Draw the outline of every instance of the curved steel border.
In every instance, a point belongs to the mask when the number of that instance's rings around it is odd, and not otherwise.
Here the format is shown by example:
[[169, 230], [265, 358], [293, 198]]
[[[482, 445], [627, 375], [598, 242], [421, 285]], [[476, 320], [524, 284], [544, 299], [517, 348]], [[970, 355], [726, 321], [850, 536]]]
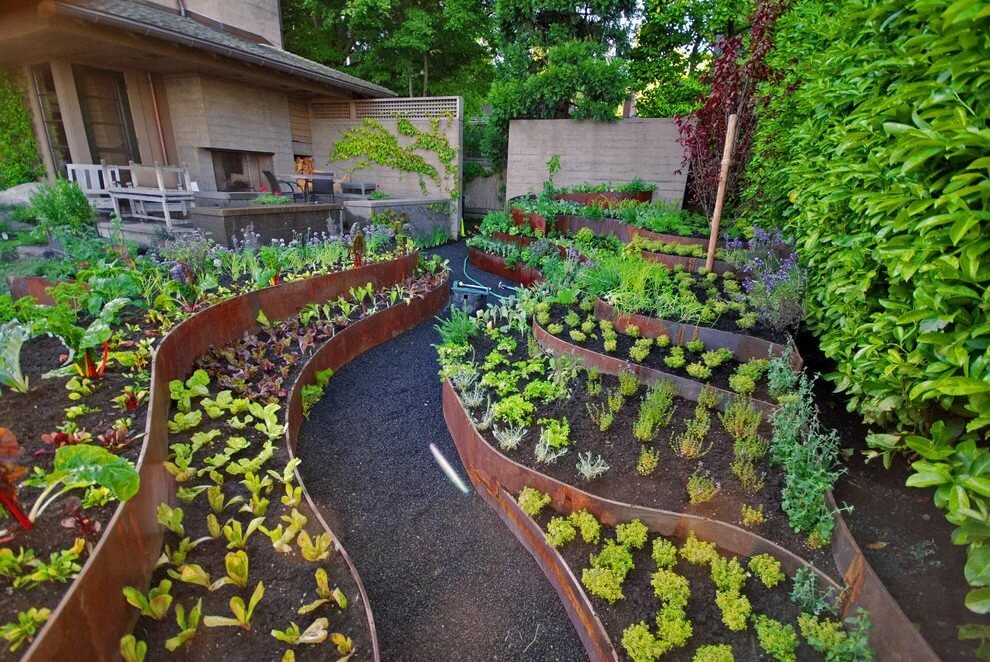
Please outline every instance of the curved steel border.
[[[624, 359], [603, 354], [578, 346], [551, 334], [534, 320], [533, 325], [533, 332], [537, 341], [544, 350], [554, 355], [568, 354], [577, 358], [584, 367], [596, 369], [600, 372], [616, 376], [623, 371], [633, 372], [641, 382], [652, 385], [664, 380], [672, 381], [680, 396], [691, 401], [697, 401], [704, 385], [697, 381], [638, 364]], [[734, 393], [716, 387], [712, 387], [721, 397], [716, 408], [720, 411], [724, 411], [729, 402], [735, 397]], [[770, 414], [778, 408], [775, 404], [753, 398], [751, 402], [753, 406], [766, 414]]]
[[[602, 299], [596, 297], [594, 313], [597, 318], [611, 321], [620, 332], [630, 325], [638, 326], [642, 335], [652, 337], [664, 334], [668, 335], [675, 344], [683, 344], [687, 341], [695, 338], [703, 340], [707, 348], [727, 348], [733, 351], [738, 361], [747, 361], [753, 359], [761, 359], [782, 354], [787, 350], [787, 346], [751, 336], [724, 331], [709, 327], [687, 324], [636, 314], [622, 313]], [[791, 362], [792, 366], [797, 372], [803, 365], [803, 359], [795, 348]]]
[[[623, 503], [599, 497], [545, 475], [510, 459], [488, 444], [477, 430], [450, 382], [446, 379], [443, 385], [443, 414], [462, 462], [475, 487], [537, 561], [560, 596], [592, 660], [615, 659], [615, 650], [582, 588], [559, 554], [545, 542], [542, 532], [518, 507], [511, 495], [528, 486], [550, 495], [555, 509], [562, 512], [572, 512], [586, 508], [605, 524], [612, 525], [638, 518], [653, 532], [684, 539], [690, 531], [729, 552], [743, 556], [768, 553], [778, 559], [789, 576], [801, 567], [811, 568], [821, 584], [842, 590], [836, 582], [799, 556], [765, 538], [730, 524], [698, 516]], [[832, 548], [835, 561], [849, 589], [843, 604], [843, 616], [854, 614], [858, 607], [869, 609], [873, 628], [870, 632], [870, 642], [878, 660], [938, 662], [939, 658], [904, 614], [873, 572], [849, 531], [840, 513], [836, 511], [836, 526]], [[828, 502], [834, 509], [834, 501], [829, 493]]]
[[469, 261], [472, 266], [502, 278], [516, 282], [528, 287], [544, 280], [542, 275], [538, 270], [521, 263], [510, 269], [506, 264], [504, 258], [469, 247], [468, 252]]
[[[167, 423], [171, 402], [167, 383], [190, 373], [196, 358], [212, 346], [221, 346], [236, 340], [245, 331], [255, 327], [259, 309], [272, 321], [283, 320], [297, 313], [305, 303], [326, 301], [347, 293], [350, 288], [370, 282], [377, 287], [398, 283], [412, 275], [418, 260], [418, 252], [397, 259], [249, 292], [216, 304], [179, 323], [159, 343], [152, 366], [151, 382], [144, 442], [136, 465], [141, 478], [141, 489], [132, 499], [119, 505], [89, 558], [22, 659], [26, 660], [115, 659], [118, 655], [119, 639], [132, 628], [137, 613], [120, 597], [123, 586], [147, 587], [162, 546], [163, 528], [157, 523], [156, 510], [159, 503], [176, 504], [174, 479], [162, 466], [168, 455]], [[359, 576], [353, 575], [360, 588], [377, 661], [377, 643], [374, 639], [374, 620]]]

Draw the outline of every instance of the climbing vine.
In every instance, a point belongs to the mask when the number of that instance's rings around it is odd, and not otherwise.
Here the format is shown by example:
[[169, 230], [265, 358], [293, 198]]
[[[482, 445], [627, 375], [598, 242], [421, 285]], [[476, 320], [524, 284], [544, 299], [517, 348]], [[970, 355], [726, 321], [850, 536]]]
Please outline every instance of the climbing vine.
[[19, 184], [32, 181], [43, 173], [32, 127], [30, 114], [24, 96], [24, 90], [22, 84], [14, 75], [0, 71], [0, 190]]
[[[453, 180], [448, 190], [452, 200], [459, 196], [459, 184], [456, 159], [457, 149], [451, 145], [444, 133], [441, 124], [442, 118], [430, 118], [430, 130], [420, 130], [409, 119], [400, 117], [397, 121], [397, 135], [375, 120], [365, 118], [362, 125], [345, 130], [343, 137], [335, 143], [330, 155], [330, 160], [360, 159], [348, 172], [352, 172], [375, 165], [385, 166], [399, 171], [417, 174], [423, 195], [427, 194], [426, 177], [431, 180], [442, 189], [445, 180]], [[429, 162], [420, 152], [435, 153], [443, 172]], [[414, 139], [407, 145], [400, 144], [399, 136]], [[448, 113], [447, 117], [448, 123], [454, 118]]]

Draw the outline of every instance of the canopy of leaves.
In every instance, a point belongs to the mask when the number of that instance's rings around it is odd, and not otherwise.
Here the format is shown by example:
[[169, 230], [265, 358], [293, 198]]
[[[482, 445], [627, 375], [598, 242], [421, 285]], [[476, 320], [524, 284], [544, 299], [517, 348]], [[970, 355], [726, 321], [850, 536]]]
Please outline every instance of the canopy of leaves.
[[11, 74], [0, 70], [0, 190], [19, 184], [32, 181], [45, 173], [41, 164], [32, 126], [30, 113], [27, 105], [24, 82]]
[[488, 88], [493, 70], [488, 31], [490, 23], [486, 3], [473, 0], [283, 0], [281, 4], [285, 46], [288, 50], [330, 66], [347, 69], [352, 74], [410, 96], [455, 93], [478, 101]]
[[701, 82], [701, 75], [710, 66], [718, 39], [739, 34], [747, 25], [747, 17], [752, 9], [752, 0], [647, 0], [635, 45], [630, 54], [630, 71], [635, 87], [640, 93], [637, 103], [637, 114], [642, 117], [668, 117], [691, 114], [697, 107], [699, 98], [706, 92], [707, 86]]
[[630, 48], [629, 26], [637, 11], [636, 0], [590, 0], [577, 4], [555, 0], [494, 0], [495, 44], [499, 62], [489, 98], [491, 114], [480, 148], [493, 163], [504, 165], [508, 143], [508, 123], [513, 119], [613, 119], [625, 98], [629, 82], [624, 55]]
[[747, 218], [764, 225], [781, 224], [800, 241], [801, 256], [809, 263], [809, 323], [820, 336], [823, 351], [838, 364], [832, 379], [869, 421], [925, 431], [929, 423], [950, 413], [967, 418], [970, 431], [990, 430], [990, 326], [987, 293], [990, 289], [990, 186], [988, 176], [990, 97], [985, 93], [990, 57], [985, 36], [990, 28], [987, 2], [933, 4], [918, 0], [801, 0], [781, 19], [776, 46], [766, 59], [776, 76], [759, 90], [760, 123], [748, 172]]

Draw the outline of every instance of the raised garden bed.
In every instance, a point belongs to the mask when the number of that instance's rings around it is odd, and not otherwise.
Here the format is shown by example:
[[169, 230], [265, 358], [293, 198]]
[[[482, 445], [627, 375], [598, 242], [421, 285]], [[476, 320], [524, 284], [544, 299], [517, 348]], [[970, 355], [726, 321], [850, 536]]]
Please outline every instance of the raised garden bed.
[[[325, 300], [364, 282], [383, 283], [397, 282], [410, 274], [418, 256], [412, 255], [400, 259], [286, 284], [248, 293], [212, 306], [181, 323], [161, 341], [152, 368], [148, 413], [143, 444], [137, 464], [143, 487], [132, 499], [121, 504], [103, 529], [102, 538], [27, 653], [28, 659], [59, 659], [72, 653], [95, 659], [113, 657], [120, 638], [129, 628], [135, 613], [119, 595], [123, 586], [145, 587], [161, 549], [162, 529], [156, 522], [156, 508], [162, 502], [175, 503], [174, 483], [163, 467], [167, 454], [167, 423], [169, 404], [169, 382], [185, 375], [191, 369], [194, 359], [212, 345], [228, 343], [237, 338], [242, 330], [254, 326], [258, 309], [277, 320], [294, 314], [304, 302]], [[88, 606], [101, 603], [101, 610], [97, 613]], [[78, 626], [89, 623], [83, 631]]]
[[[724, 347], [732, 351], [739, 360], [748, 360], [770, 356], [779, 356], [787, 351], [786, 340], [778, 334], [774, 335], [776, 341], [722, 329], [665, 320], [634, 313], [624, 313], [597, 297], [594, 306], [594, 314], [598, 319], [610, 321], [618, 331], [626, 332], [630, 326], [638, 327], [640, 334], [646, 337], [668, 336], [678, 345], [693, 339], [700, 339], [710, 348]], [[792, 353], [795, 368], [800, 369], [803, 363], [799, 353]]]
[[542, 282], [543, 278], [539, 271], [520, 262], [510, 268], [507, 264], [505, 259], [500, 256], [487, 253], [474, 248], [468, 248], [469, 263], [476, 268], [528, 287], [536, 283]]
[[[809, 492], [791, 479], [802, 460], [788, 459], [790, 444], [814, 444], [828, 455], [810, 457], [808, 466], [826, 469], [838, 462], [838, 446], [803, 438], [795, 443], [784, 418], [766, 430], [754, 402], [737, 395], [719, 411], [718, 392], [697, 387], [697, 404], [679, 399], [673, 380], [657, 380], [649, 390], [636, 382], [636, 364], [625, 362], [618, 381], [597, 371], [578, 372], [570, 361], [542, 357], [538, 345], [547, 338], [512, 322], [505, 328], [478, 321], [474, 333], [454, 318], [441, 332], [440, 356], [448, 381], [444, 391], [445, 418], [470, 477], [518, 535], [512, 514], [497, 496], [502, 490], [514, 494], [528, 485], [548, 494], [557, 510], [568, 513], [586, 509], [607, 525], [639, 518], [653, 530], [683, 539], [690, 531], [732, 553], [751, 556], [754, 545], [765, 545], [790, 574], [811, 561], [822, 582], [844, 582], [849, 588], [844, 614], [852, 615], [859, 606], [868, 609], [875, 627], [870, 638], [881, 659], [935, 659], [934, 654], [873, 574], [825, 487]], [[798, 382], [789, 359], [780, 356], [772, 366], [778, 394], [788, 395], [789, 417], [811, 397]], [[534, 315], [553, 314], [549, 303], [530, 300], [519, 305]], [[578, 604], [568, 606], [578, 629], [594, 621]], [[600, 636], [582, 635], [592, 657], [601, 653]], [[542, 564], [548, 558], [534, 540], [524, 542]], [[564, 581], [569, 574], [559, 569], [547, 572], [553, 581]], [[557, 587], [564, 599], [575, 591]], [[501, 319], [515, 320], [511, 312]]]
[[[768, 540], [736, 526], [699, 516], [644, 507], [603, 498], [515, 462], [496, 450], [479, 432], [448, 379], [443, 390], [444, 416], [468, 474], [478, 491], [537, 560], [560, 596], [592, 659], [613, 659], [611, 641], [572, 571], [546, 542], [541, 529], [521, 511], [512, 496], [528, 486], [549, 495], [554, 509], [564, 514], [587, 510], [604, 524], [613, 525], [639, 518], [653, 532], [683, 540], [691, 531], [701, 540], [710, 541], [726, 552], [743, 556], [767, 553], [778, 559], [788, 576], [808, 565], [805, 559]], [[873, 624], [870, 641], [878, 660], [922, 660], [936, 662], [938, 658], [877, 579], [841, 520], [841, 514], [835, 513], [839, 524], [834, 532], [833, 555], [847, 588], [841, 614], [854, 615], [859, 608], [868, 609]], [[841, 588], [832, 577], [810, 565], [821, 586]]]
[[[209, 397], [219, 400], [218, 390], [233, 389], [234, 396], [279, 405], [283, 413], [290, 402], [286, 423], [275, 431], [285, 442], [269, 461], [278, 476], [290, 472], [301, 487], [298, 471], [289, 461], [304, 411], [318, 398], [329, 376], [322, 370], [338, 368], [367, 349], [407, 329], [439, 311], [446, 304], [449, 288], [443, 273], [426, 274], [394, 284], [382, 283], [372, 295], [370, 285], [351, 304], [339, 298], [321, 306], [311, 301], [296, 317], [265, 327], [222, 349], [214, 348], [196, 362], [211, 378]], [[288, 646], [265, 634], [297, 620], [304, 626], [318, 617], [330, 616], [332, 630], [341, 634], [359, 657], [378, 659], [370, 608], [354, 567], [304, 491], [281, 508], [286, 534], [263, 529], [244, 546], [252, 558], [262, 559], [262, 578], [277, 580], [276, 604], [261, 612], [260, 634], [237, 644], [237, 651], [251, 651], [266, 658], [278, 658]], [[300, 560], [292, 550], [295, 534], [289, 534], [289, 520], [299, 516], [317, 520], [325, 535], [324, 545], [334, 544], [327, 560], [308, 555], [301, 535], [296, 541], [305, 558]], [[317, 567], [328, 569], [331, 585], [341, 589], [346, 601], [343, 611], [325, 594], [328, 604], [303, 614], [314, 572]], [[158, 651], [172, 628], [145, 617], [138, 624], [135, 634]], [[195, 533], [210, 536], [201, 522], [217, 505], [195, 497], [179, 505], [192, 520]], [[293, 362], [287, 376], [279, 382], [278, 373], [264, 370], [265, 361], [286, 361], [285, 346], [293, 350], [298, 342], [303, 362]], [[185, 562], [202, 563], [213, 576], [223, 576], [222, 551], [199, 553], [198, 547]], [[191, 652], [215, 652], [218, 646], [229, 650], [230, 642], [219, 644], [223, 631], [207, 631], [196, 636]], [[264, 488], [254, 493], [223, 487], [224, 498], [241, 498], [252, 505], [265, 498]], [[211, 594], [204, 596], [204, 613], [225, 612], [225, 597]], [[325, 647], [297, 646], [296, 655], [322, 657], [330, 653]], [[244, 385], [242, 358], [230, 359], [231, 353], [236, 357], [250, 356], [248, 365], [261, 367]], [[270, 511], [278, 508], [274, 502], [283, 487], [276, 482], [278, 489], [267, 498], [273, 502], [268, 514], [270, 530], [278, 521]], [[159, 568], [151, 583], [175, 576], [174, 569]], [[173, 436], [175, 443], [188, 441], [188, 435]], [[208, 423], [196, 429], [194, 436], [212, 427]], [[166, 541], [172, 540], [174, 550], [178, 538], [166, 532]], [[267, 347], [267, 357], [259, 359], [259, 348]], [[242, 519], [244, 524], [258, 514], [256, 510]], [[231, 458], [236, 463], [259, 461]], [[254, 439], [253, 450], [257, 450], [260, 440]], [[175, 592], [182, 593], [184, 585], [178, 585]], [[259, 418], [252, 404], [250, 412]], [[185, 592], [199, 592], [186, 586]], [[340, 655], [349, 651], [338, 648]]]
[[567, 193], [554, 194], [553, 198], [557, 200], [565, 200], [585, 205], [615, 206], [625, 201], [630, 200], [643, 203], [649, 203], [652, 199], [653, 191], [639, 191], [635, 192], [625, 191], [605, 191], [603, 192]]

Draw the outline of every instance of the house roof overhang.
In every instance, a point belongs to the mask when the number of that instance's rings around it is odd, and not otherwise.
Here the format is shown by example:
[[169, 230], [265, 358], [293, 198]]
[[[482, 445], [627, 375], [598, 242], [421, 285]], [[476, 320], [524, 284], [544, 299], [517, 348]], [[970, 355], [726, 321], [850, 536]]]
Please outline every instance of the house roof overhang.
[[127, 0], [43, 0], [42, 2], [22, 3], [20, 9], [0, 13], [0, 64], [24, 64], [56, 58], [63, 58], [145, 70], [163, 74], [198, 72], [257, 83], [297, 93], [334, 97], [395, 97], [395, 93], [383, 87], [314, 62], [267, 44], [171, 11], [165, 8]]

